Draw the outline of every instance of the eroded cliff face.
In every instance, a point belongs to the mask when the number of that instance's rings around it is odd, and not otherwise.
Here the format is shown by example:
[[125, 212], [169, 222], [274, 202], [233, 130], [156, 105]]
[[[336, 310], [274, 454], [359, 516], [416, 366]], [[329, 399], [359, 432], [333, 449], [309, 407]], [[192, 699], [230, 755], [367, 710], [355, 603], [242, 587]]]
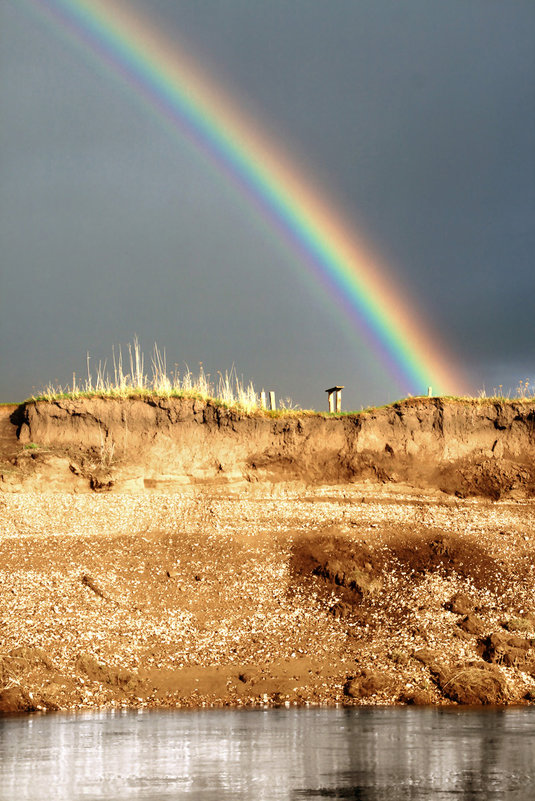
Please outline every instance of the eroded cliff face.
[[89, 399], [30, 402], [4, 412], [0, 442], [5, 468], [3, 472], [3, 489], [23, 488], [94, 490], [172, 489], [203, 484], [242, 486], [285, 484], [329, 485], [367, 481], [401, 483], [463, 495], [530, 497], [535, 491], [535, 402], [450, 401], [446, 399], [411, 399], [380, 409], [359, 414], [331, 417], [305, 413], [274, 418], [263, 414], [249, 415], [195, 399], [165, 398], [93, 398]]

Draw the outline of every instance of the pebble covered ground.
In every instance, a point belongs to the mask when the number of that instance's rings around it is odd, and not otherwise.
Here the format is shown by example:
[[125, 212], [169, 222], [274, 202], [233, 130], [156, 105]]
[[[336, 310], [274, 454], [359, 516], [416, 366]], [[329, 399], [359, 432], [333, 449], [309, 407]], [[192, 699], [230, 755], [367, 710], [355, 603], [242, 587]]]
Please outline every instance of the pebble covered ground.
[[534, 501], [463, 500], [440, 494], [371, 485], [267, 493], [222, 496], [204, 490], [195, 494], [123, 493], [5, 493], [0, 496], [0, 709], [43, 709], [316, 703], [449, 703], [466, 701], [458, 682], [471, 685], [473, 670], [489, 684], [479, 702], [530, 702], [535, 696], [535, 660], [530, 660], [535, 626], [533, 582], [535, 568]]

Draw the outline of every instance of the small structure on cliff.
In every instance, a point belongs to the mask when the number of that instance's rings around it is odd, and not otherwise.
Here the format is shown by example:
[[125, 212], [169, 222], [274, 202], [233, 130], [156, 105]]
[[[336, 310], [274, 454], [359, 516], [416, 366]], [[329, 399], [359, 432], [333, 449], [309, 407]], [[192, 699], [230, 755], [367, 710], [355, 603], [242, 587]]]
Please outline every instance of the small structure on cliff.
[[[271, 411], [276, 410], [276, 406], [275, 393], [274, 391], [269, 391], [269, 407]], [[266, 393], [263, 388], [260, 394], [260, 405], [262, 409], [267, 409], [266, 402]]]
[[329, 412], [341, 412], [341, 392], [344, 387], [343, 385], [339, 386], [335, 386], [325, 390], [328, 394], [328, 400]]

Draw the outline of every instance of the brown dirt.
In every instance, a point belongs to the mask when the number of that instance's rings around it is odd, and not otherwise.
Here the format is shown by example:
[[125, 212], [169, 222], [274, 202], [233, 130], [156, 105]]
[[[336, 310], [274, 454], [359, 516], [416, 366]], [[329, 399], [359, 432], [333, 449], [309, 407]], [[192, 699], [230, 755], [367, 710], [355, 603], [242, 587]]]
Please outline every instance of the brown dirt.
[[416, 400], [358, 417], [250, 417], [197, 401], [95, 399], [0, 408], [0, 710], [282, 704], [372, 704], [531, 703], [535, 698], [534, 500], [532, 474], [535, 407], [525, 404], [466, 404]]
[[31, 402], [9, 409], [0, 407], [0, 484], [5, 491], [92, 491], [182, 490], [204, 486], [219, 487], [222, 492], [267, 485], [324, 486], [368, 481], [435, 489], [461, 497], [516, 498], [535, 497], [535, 402], [454, 401], [445, 399], [409, 399], [378, 410], [338, 417], [304, 413], [274, 418], [265, 413], [247, 414], [196, 399], [145, 398], [101, 398]]

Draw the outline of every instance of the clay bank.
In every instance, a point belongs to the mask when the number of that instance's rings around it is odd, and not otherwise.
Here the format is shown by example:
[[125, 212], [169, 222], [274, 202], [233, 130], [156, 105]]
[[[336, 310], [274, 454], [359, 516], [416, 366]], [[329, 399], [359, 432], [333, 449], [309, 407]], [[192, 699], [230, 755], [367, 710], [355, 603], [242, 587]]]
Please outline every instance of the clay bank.
[[382, 483], [403, 483], [461, 494], [496, 498], [512, 493], [515, 497], [531, 496], [535, 487], [535, 403], [521, 402], [461, 401], [442, 399], [411, 399], [376, 410], [339, 416], [308, 413], [292, 413], [275, 417], [263, 413], [249, 414], [197, 399], [136, 397], [126, 398], [98, 398], [31, 402], [4, 411], [2, 426], [5, 443], [11, 442], [2, 455], [9, 457], [1, 476], [5, 488], [97, 490], [177, 489], [195, 485], [265, 485], [276, 484], [312, 486], [353, 483], [365, 480]]
[[309, 704], [531, 704], [535, 698], [535, 599], [534, 403], [416, 399], [356, 415], [246, 414], [192, 398], [65, 399], [0, 408], [0, 711], [135, 707]]

